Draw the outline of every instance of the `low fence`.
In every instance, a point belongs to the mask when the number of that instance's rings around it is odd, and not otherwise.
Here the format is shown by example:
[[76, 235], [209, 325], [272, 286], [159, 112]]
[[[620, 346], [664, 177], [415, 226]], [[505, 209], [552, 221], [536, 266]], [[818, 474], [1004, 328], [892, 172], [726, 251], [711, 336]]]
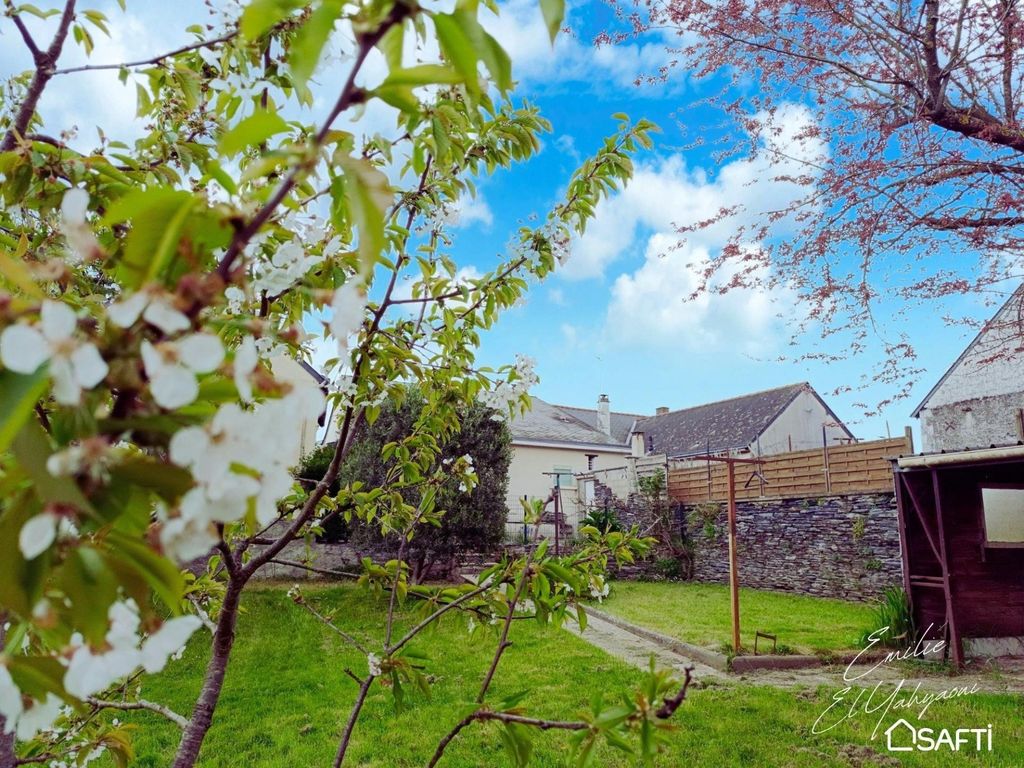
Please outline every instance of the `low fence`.
[[[912, 444], [908, 436], [895, 439], [877, 440], [768, 456], [759, 464], [735, 464], [735, 493], [737, 499], [775, 498], [891, 491], [893, 487], [892, 469], [888, 457], [913, 452]], [[676, 501], [686, 503], [727, 500], [728, 491], [728, 475], [725, 463], [703, 461], [697, 456], [683, 464], [675, 463], [669, 468], [667, 482], [669, 497]]]

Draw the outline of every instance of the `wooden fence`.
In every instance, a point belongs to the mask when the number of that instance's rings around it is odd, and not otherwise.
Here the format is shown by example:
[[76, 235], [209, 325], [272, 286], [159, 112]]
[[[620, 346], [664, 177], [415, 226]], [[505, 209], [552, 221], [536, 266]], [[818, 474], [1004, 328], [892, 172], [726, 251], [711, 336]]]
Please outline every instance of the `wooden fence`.
[[[908, 438], [901, 437], [769, 456], [760, 464], [735, 464], [735, 487], [737, 499], [752, 499], [762, 497], [794, 497], [893, 490], [892, 469], [887, 457], [911, 453], [912, 446]], [[712, 500], [725, 501], [728, 493], [727, 467], [721, 462], [708, 462], [695, 458], [670, 466], [667, 482], [669, 495], [673, 500], [690, 503]]]

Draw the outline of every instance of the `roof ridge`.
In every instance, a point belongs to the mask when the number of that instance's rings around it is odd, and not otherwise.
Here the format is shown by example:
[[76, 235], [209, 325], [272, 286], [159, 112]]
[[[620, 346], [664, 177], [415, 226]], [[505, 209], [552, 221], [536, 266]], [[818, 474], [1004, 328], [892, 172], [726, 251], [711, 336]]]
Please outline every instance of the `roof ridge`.
[[809, 382], [803, 381], [791, 384], [775, 387], [735, 396], [707, 402], [670, 411], [666, 413], [643, 417], [646, 420], [674, 414], [729, 402], [763, 395], [774, 392], [806, 386], [813, 389]]
[[[556, 408], [578, 410], [597, 413], [597, 408], [587, 408], [579, 406], [572, 406], [549, 403], [551, 405]], [[611, 410], [610, 414], [616, 415], [631, 416], [640, 418], [644, 418], [648, 417], [644, 414]]]

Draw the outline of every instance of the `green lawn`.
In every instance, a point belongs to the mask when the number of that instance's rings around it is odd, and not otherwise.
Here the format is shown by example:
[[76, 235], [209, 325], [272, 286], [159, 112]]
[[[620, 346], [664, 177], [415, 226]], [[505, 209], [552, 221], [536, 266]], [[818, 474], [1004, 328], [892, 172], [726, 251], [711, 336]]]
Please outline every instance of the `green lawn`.
[[[282, 588], [262, 588], [249, 595], [221, 704], [201, 757], [201, 766], [268, 768], [329, 765], [356, 686], [342, 672], [347, 664], [362, 672], [366, 659], [341, 649], [336, 637], [288, 600]], [[829, 690], [796, 692], [761, 687], [704, 689], [694, 692], [677, 714], [671, 750], [657, 762], [661, 768], [695, 765], [740, 766], [876, 766], [870, 735], [871, 726], [866, 716], [821, 735], [811, 735], [811, 725], [828, 704]], [[395, 716], [389, 693], [376, 686], [361, 719], [347, 765], [380, 768], [424, 766], [438, 740], [460, 717], [461, 703], [475, 694], [495, 640], [470, 644], [462, 619], [449, 622], [418, 645], [431, 656], [430, 671], [436, 678], [431, 702], [415, 694], [408, 711]], [[640, 673], [564, 631], [520, 622], [493, 691], [494, 699], [525, 689], [531, 691], [524, 704], [536, 715], [569, 719], [584, 708], [595, 690], [611, 695], [632, 685]], [[984, 765], [1024, 766], [1024, 724], [1019, 697], [981, 695], [935, 705], [930, 713], [944, 725], [995, 723], [996, 753]], [[142, 696], [170, 704], [185, 714], [199, 685], [207, 642], [202, 637], [160, 676], [146, 682]], [[510, 765], [496, 731], [474, 726], [455, 741], [441, 765], [450, 768], [490, 768]], [[134, 737], [138, 755], [133, 767], [167, 766], [177, 741], [176, 729], [151, 713], [131, 713], [121, 718], [140, 726]], [[321, 607], [339, 607], [347, 629], [370, 637], [382, 609], [356, 589], [332, 587], [306, 593]], [[568, 766], [567, 738], [561, 733], [540, 733], [533, 766]], [[948, 754], [912, 754], [901, 764], [925, 768], [962, 765], [962, 758]], [[633, 766], [629, 757], [606, 749], [599, 754], [596, 766]]]
[[[872, 628], [872, 608], [866, 604], [749, 589], [740, 589], [741, 641], [745, 648], [752, 648], [756, 630], [777, 635], [779, 645], [804, 653], [850, 649], [855, 648], [863, 631]], [[718, 650], [723, 644], [731, 643], [731, 612], [728, 585], [690, 583], [654, 583], [621, 581], [613, 583], [611, 595], [600, 608], [619, 617], [684, 641]]]

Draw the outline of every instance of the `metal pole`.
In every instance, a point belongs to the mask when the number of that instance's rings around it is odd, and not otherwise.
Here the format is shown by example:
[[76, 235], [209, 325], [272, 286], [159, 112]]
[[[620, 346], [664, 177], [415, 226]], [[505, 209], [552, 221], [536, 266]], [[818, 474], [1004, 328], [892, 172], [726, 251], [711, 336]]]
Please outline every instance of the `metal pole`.
[[740, 629], [737, 558], [736, 521], [735, 478], [734, 462], [727, 460], [728, 484], [728, 527], [729, 549], [730, 586], [732, 621], [733, 649], [737, 654], [740, 650]]
[[555, 478], [554, 509], [555, 539], [555, 555], [560, 556], [559, 534], [560, 512], [560, 475], [556, 473]]

